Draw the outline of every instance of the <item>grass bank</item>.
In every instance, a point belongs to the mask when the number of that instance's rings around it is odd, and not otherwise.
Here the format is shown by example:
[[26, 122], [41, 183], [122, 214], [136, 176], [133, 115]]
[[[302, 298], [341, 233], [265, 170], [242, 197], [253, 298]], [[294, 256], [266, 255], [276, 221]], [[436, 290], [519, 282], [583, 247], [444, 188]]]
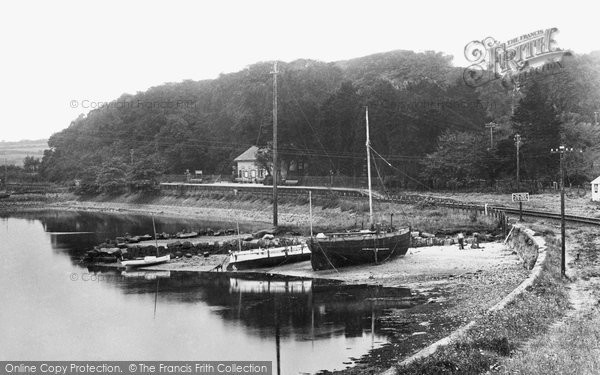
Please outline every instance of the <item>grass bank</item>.
[[574, 309], [563, 319], [553, 326], [551, 330], [532, 340], [523, 349], [501, 362], [499, 373], [517, 373], [537, 375], [548, 374], [600, 374], [600, 305], [600, 264], [598, 252], [600, 245], [600, 241], [597, 237], [597, 228], [587, 227], [581, 227], [568, 233], [572, 243], [567, 242], [568, 251], [571, 259], [567, 266], [567, 273], [571, 279], [569, 292]]
[[[272, 198], [253, 194], [213, 193], [190, 192], [181, 194], [136, 194], [77, 196], [69, 194], [14, 196], [0, 202], [0, 211], [35, 209], [47, 208], [114, 212], [123, 213], [152, 213], [157, 215], [229, 221], [234, 219], [240, 222], [264, 223], [267, 228], [272, 220]], [[430, 233], [452, 234], [459, 231], [474, 232], [495, 232], [498, 227], [497, 221], [490, 216], [471, 214], [461, 211], [424, 205], [412, 205], [382, 202], [374, 202], [375, 221], [388, 224], [393, 213], [393, 226], [410, 226], [414, 229]], [[318, 196], [313, 199], [313, 222], [315, 231], [332, 231], [351, 228], [368, 227], [369, 208], [367, 199], [355, 199], [336, 196]], [[280, 225], [300, 230], [306, 234], [310, 226], [309, 203], [307, 196], [288, 197], [283, 195], [278, 202], [278, 221]]]
[[471, 329], [467, 331], [463, 337], [453, 344], [439, 349], [433, 355], [413, 362], [407, 366], [398, 366], [399, 373], [406, 374], [477, 374], [491, 372], [504, 373], [506, 359], [517, 351], [517, 349], [531, 339], [544, 334], [554, 322], [564, 316], [569, 307], [566, 283], [560, 278], [560, 244], [552, 237], [546, 237], [547, 254], [542, 274], [532, 286], [510, 303], [502, 310], [482, 316]]

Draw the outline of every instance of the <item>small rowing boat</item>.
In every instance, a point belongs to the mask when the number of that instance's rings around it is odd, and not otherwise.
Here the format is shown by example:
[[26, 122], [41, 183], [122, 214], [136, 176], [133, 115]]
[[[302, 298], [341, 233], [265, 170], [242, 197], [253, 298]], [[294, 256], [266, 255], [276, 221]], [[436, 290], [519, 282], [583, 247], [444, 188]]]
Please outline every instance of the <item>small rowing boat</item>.
[[152, 256], [147, 256], [141, 259], [137, 259], [124, 261], [121, 261], [121, 265], [129, 268], [136, 267], [141, 267], [155, 265], [165, 263], [170, 260], [170, 255], [168, 254], [162, 257]]

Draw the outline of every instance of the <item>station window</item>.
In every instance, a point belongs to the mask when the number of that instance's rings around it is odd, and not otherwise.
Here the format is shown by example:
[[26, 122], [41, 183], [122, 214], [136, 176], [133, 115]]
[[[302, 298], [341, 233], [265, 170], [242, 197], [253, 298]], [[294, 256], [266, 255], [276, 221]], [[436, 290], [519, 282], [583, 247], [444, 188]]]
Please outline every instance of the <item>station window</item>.
[[594, 184], [594, 193], [598, 193], [598, 184]]

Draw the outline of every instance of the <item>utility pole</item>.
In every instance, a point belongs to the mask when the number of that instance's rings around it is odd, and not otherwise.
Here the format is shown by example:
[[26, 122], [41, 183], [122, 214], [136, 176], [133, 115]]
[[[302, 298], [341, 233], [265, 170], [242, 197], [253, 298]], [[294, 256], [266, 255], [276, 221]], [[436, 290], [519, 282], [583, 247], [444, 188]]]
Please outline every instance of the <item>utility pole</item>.
[[7, 188], [8, 179], [7, 164], [7, 159], [5, 155], [4, 160], [4, 186], [6, 190]]
[[511, 94], [511, 115], [514, 115], [516, 107], [516, 102], [515, 98], [517, 94], [518, 94], [520, 90], [519, 86], [515, 84]]
[[134, 149], [130, 149], [130, 164], [133, 165], [133, 161]]
[[551, 149], [551, 153], [558, 153], [560, 156], [560, 178], [561, 200], [561, 276], [565, 277], [566, 268], [565, 263], [565, 213], [564, 190], [564, 156], [566, 152], [573, 152], [573, 147], [569, 148], [562, 145], [555, 149]]
[[[517, 133], [514, 138], [516, 146], [516, 175], [517, 191], [520, 191], [520, 178], [519, 174], [520, 172], [519, 153], [521, 142], [521, 136]], [[522, 214], [522, 203], [523, 202], [519, 201], [519, 210], [520, 214], [519, 217], [519, 221], [523, 221]]]
[[277, 66], [277, 60], [274, 63], [273, 71], [270, 73], [273, 74], [273, 225], [276, 229], [278, 226], [278, 193], [277, 189], [278, 173], [277, 142], [277, 73], [278, 75]]
[[520, 164], [519, 159], [520, 145], [522, 144], [521, 137], [518, 133], [514, 137], [515, 142], [516, 146], [516, 174], [517, 190], [519, 190], [520, 182]]
[[490, 129], [490, 149], [494, 148], [493, 147], [493, 133], [494, 129], [499, 125], [495, 124], [497, 123], [491, 122], [487, 124], [486, 123], [485, 127]]

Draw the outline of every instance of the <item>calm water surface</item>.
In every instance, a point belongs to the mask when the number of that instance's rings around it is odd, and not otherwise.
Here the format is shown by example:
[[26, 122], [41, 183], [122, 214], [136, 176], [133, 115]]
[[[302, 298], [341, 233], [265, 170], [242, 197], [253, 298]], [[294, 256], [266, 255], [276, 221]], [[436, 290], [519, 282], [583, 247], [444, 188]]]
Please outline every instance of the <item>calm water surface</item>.
[[[388, 332], [379, 325], [378, 319], [388, 308], [410, 296], [409, 289], [366, 287], [343, 287], [333, 282], [303, 279], [276, 278], [261, 276], [139, 271], [125, 272], [108, 269], [89, 269], [77, 264], [82, 255], [100, 241], [125, 233], [140, 234], [153, 232], [150, 217], [69, 212], [41, 212], [0, 217], [0, 294], [2, 301], [0, 314], [0, 360], [272, 360], [275, 374], [278, 354], [282, 374], [314, 373], [323, 370], [344, 369], [372, 350], [388, 342]], [[234, 228], [235, 224], [157, 218], [157, 231], [173, 232], [204, 227], [216, 229]], [[251, 226], [242, 226], [241, 230], [256, 230]]]

